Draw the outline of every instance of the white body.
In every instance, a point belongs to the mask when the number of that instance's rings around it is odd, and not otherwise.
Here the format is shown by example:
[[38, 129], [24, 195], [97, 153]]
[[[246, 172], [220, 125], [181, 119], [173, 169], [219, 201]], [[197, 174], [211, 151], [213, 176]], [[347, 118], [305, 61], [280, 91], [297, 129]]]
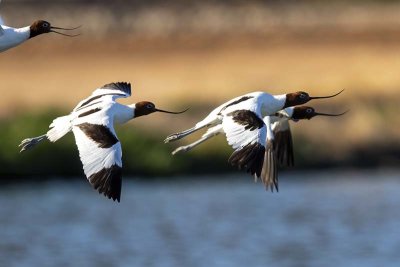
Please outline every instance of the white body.
[[9, 49], [19, 45], [29, 39], [30, 33], [30, 28], [29, 26], [21, 28], [14, 28], [3, 25], [0, 25], [0, 52], [2, 52]]
[[[221, 105], [216, 108], [203, 120], [196, 124], [196, 127], [201, 127], [205, 125], [213, 124], [217, 123], [223, 119], [223, 115], [236, 110], [243, 109], [247, 110], [251, 110], [255, 112], [262, 117], [263, 117], [275, 114], [278, 111], [282, 109], [285, 103], [286, 97], [285, 95], [273, 95], [262, 92], [255, 92], [237, 97]], [[241, 102], [227, 107], [226, 106], [244, 97], [253, 97]], [[223, 112], [220, 111], [223, 110]]]
[[[215, 126], [207, 131], [206, 135], [221, 131], [225, 133], [229, 144], [235, 149], [239, 149], [251, 143], [258, 142], [265, 147], [267, 135], [272, 138], [271, 123], [267, 122], [265, 126], [258, 130], [250, 131], [245, 130], [243, 126], [239, 125], [233, 121], [231, 116], [228, 115], [239, 110], [247, 110], [256, 114], [260, 119], [267, 116], [273, 115], [284, 107], [286, 98], [286, 95], [273, 95], [262, 92], [254, 92], [241, 96], [237, 97], [217, 107], [203, 120], [196, 124], [195, 128], [200, 128], [208, 126]], [[248, 99], [235, 103], [237, 101], [249, 97]], [[221, 126], [217, 127], [220, 123]]]
[[135, 105], [126, 106], [116, 102], [117, 98], [131, 96], [131, 91], [130, 84], [126, 83], [112, 83], [95, 90], [90, 97], [80, 102], [69, 115], [56, 118], [50, 125], [50, 130], [44, 135], [38, 137], [25, 139], [20, 145], [23, 151], [46, 139], [52, 142], [56, 141], [71, 131], [73, 132], [83, 166], [84, 172], [87, 178], [94, 188], [108, 197], [120, 201], [122, 174], [122, 152], [121, 145], [116, 135], [114, 128], [115, 123], [122, 124], [134, 118], [135, 109]]
[[[289, 124], [289, 120], [291, 119], [293, 112], [294, 107], [289, 107], [276, 112], [280, 116], [273, 115], [264, 117], [263, 120], [266, 126], [267, 133], [266, 134], [266, 142], [273, 140], [276, 133], [282, 131], [290, 130]], [[223, 129], [222, 124], [218, 124], [214, 126], [207, 129], [207, 132], [201, 136], [208, 139], [212, 137], [220, 134], [225, 133]], [[181, 147], [174, 151], [175, 152], [182, 151]]]
[[[123, 105], [115, 101], [121, 92], [113, 90], [103, 89], [97, 89], [91, 96], [79, 103], [69, 115], [57, 118], [53, 122], [50, 126], [51, 129], [47, 132], [46, 136], [51, 142], [55, 142], [70, 131], [73, 131], [80, 154], [86, 176], [90, 178], [90, 175], [99, 171], [104, 168], [107, 168], [115, 164], [122, 167], [122, 150], [119, 142], [109, 149], [101, 148], [92, 140], [86, 136], [78, 126], [84, 123], [88, 123], [96, 125], [101, 125], [105, 126], [116, 136], [114, 128], [114, 123], [121, 124], [125, 123], [134, 117], [134, 106], [129, 106]], [[86, 116], [78, 117], [86, 112], [99, 108], [101, 110]], [[105, 95], [101, 97], [81, 107], [81, 105], [87, 101], [101, 95]]]
[[[164, 142], [170, 142], [182, 138], [194, 132], [203, 128], [208, 127], [208, 131], [203, 135], [201, 139], [187, 146], [177, 148], [172, 154], [182, 151], [187, 151], [212, 137], [221, 133], [225, 133], [228, 143], [235, 150], [228, 161], [240, 169], [245, 168], [249, 172], [254, 175], [256, 179], [261, 178], [266, 187], [271, 187], [271, 190], [278, 188], [272, 141], [273, 137], [272, 123], [268, 116], [274, 115], [285, 106], [286, 99], [286, 95], [273, 95], [262, 92], [255, 92], [237, 97], [215, 108], [208, 116], [198, 123], [192, 128], [182, 132], [170, 135]], [[263, 116], [267, 118], [265, 121], [262, 120]]]

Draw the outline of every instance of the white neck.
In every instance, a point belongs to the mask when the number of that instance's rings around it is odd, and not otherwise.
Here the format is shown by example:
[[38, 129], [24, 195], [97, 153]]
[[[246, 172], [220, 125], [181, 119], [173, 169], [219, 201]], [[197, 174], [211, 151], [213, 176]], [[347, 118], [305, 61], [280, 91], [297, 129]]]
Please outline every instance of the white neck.
[[28, 26], [24, 27], [15, 29], [16, 36], [15, 36], [21, 43], [29, 39], [29, 37], [31, 34], [31, 30], [30, 26]]
[[116, 123], [121, 124], [125, 123], [129, 121], [134, 118], [134, 105], [125, 105], [117, 103], [115, 106], [116, 107], [114, 110], [115, 114], [114, 117]]
[[28, 26], [24, 27], [15, 29], [15, 32], [19, 34], [20, 36], [26, 38], [23, 40], [25, 40], [29, 39], [30, 35], [30, 26]]
[[289, 107], [287, 108], [286, 108], [280, 111], [279, 113], [283, 114], [285, 117], [292, 118], [294, 110], [294, 107]]
[[265, 116], [274, 115], [277, 111], [281, 110], [284, 106], [286, 101], [286, 95], [277, 95], [263, 94], [263, 98], [264, 98], [262, 102], [263, 102], [262, 115]]
[[1, 52], [16, 46], [22, 43], [28, 39], [29, 39], [30, 33], [30, 28], [29, 26], [21, 28], [15, 28], [4, 26], [2, 26], [5, 32], [1, 37], [0, 48], [0, 52]]

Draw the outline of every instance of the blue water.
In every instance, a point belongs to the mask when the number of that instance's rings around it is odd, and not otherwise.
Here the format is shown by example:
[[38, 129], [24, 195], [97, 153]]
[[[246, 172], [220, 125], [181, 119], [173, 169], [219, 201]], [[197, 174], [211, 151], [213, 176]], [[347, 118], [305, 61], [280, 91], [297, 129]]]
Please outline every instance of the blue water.
[[364, 173], [350, 172], [284, 174], [280, 176], [280, 193], [266, 192], [260, 184], [253, 183], [251, 178], [246, 176], [221, 178], [205, 177], [176, 181], [161, 180], [152, 182], [140, 182], [128, 178], [124, 180], [121, 204], [115, 203], [96, 193], [83, 179], [70, 182], [57, 180], [38, 184], [18, 184], [3, 186], [0, 190], [0, 266], [174, 266], [372, 266], [400, 266], [400, 175], [397, 171]]

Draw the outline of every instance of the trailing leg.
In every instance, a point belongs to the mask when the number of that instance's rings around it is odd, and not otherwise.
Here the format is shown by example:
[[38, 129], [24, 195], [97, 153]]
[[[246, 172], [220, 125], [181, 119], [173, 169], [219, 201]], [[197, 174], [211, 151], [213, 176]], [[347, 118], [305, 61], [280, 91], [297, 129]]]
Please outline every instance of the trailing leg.
[[177, 133], [172, 134], [168, 136], [167, 137], [164, 141], [164, 143], [167, 143], [181, 139], [203, 128], [209, 126], [207, 125], [202, 125], [204, 126], [199, 126], [201, 127], [196, 126], [187, 130]]
[[41, 136], [24, 139], [19, 146], [21, 148], [20, 152], [23, 152], [34, 147], [35, 146], [39, 143], [46, 139], [48, 139], [47, 138], [46, 134], [42, 135]]
[[222, 125], [218, 125], [209, 129], [202, 137], [202, 138], [188, 145], [179, 147], [172, 152], [172, 155], [174, 155], [180, 152], [185, 152], [189, 151], [195, 147], [199, 145], [209, 139], [223, 132], [222, 129]]

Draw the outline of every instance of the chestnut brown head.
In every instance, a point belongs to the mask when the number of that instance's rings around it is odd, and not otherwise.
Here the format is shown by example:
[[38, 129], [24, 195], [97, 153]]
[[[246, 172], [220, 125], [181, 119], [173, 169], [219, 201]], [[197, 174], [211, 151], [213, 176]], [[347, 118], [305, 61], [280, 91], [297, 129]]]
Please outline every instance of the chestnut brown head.
[[294, 106], [305, 104], [311, 100], [316, 99], [320, 99], [331, 98], [336, 96], [343, 92], [344, 90], [341, 91], [333, 95], [328, 96], [310, 97], [308, 93], [301, 91], [293, 93], [290, 93], [286, 95], [286, 99], [285, 103], [284, 108]]
[[51, 25], [49, 22], [42, 20], [38, 20], [34, 22], [33, 22], [31, 26], [30, 27], [30, 37], [28, 38], [32, 38], [36, 36], [41, 34], [53, 32], [58, 34], [70, 37], [74, 37], [79, 35], [80, 34], [72, 35], [71, 35], [55, 31], [55, 29], [62, 30], [74, 30], [80, 28], [80, 26], [73, 28], [64, 28], [52, 26]]
[[348, 112], [348, 111], [342, 112], [344, 113], [334, 114], [322, 113], [316, 112], [314, 108], [307, 106], [299, 106], [293, 108], [293, 113], [291, 117], [291, 119], [295, 121], [303, 119], [308, 119], [308, 120], [316, 116], [341, 116]]
[[167, 111], [165, 110], [157, 109], [154, 103], [147, 101], [142, 101], [135, 104], [135, 117], [137, 117], [150, 114], [156, 112], [160, 112], [172, 114], [180, 114], [186, 112], [188, 109], [178, 112]]

